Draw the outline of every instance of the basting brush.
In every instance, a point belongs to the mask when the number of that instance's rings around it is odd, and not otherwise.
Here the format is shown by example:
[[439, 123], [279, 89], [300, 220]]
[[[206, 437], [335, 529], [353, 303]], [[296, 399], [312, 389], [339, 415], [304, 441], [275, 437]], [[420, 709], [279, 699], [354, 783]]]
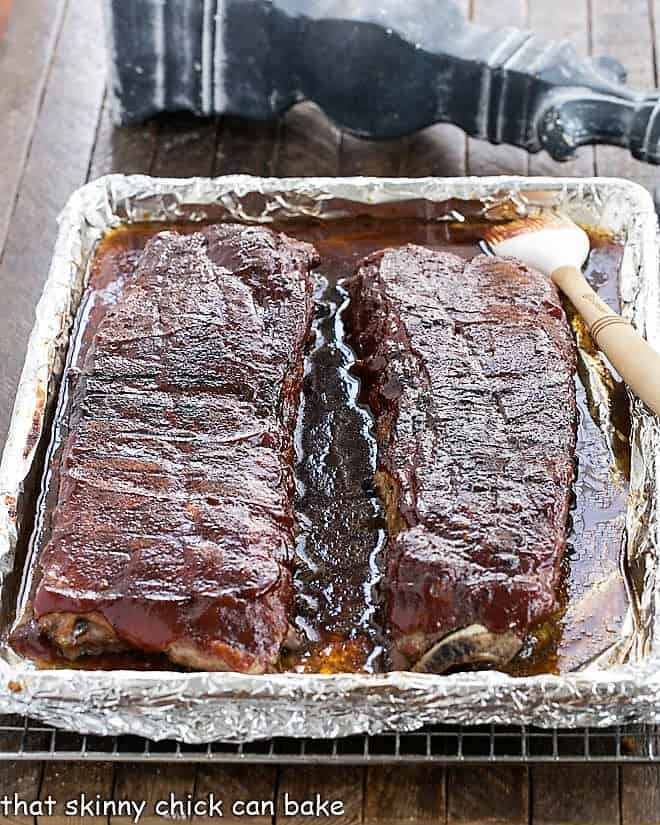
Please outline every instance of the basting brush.
[[487, 230], [484, 239], [492, 252], [500, 256], [514, 257], [550, 277], [555, 284], [570, 300], [585, 322], [594, 343], [606, 356], [632, 391], [656, 414], [660, 416], [660, 356], [635, 330], [631, 325], [602, 301], [587, 282], [581, 270], [590, 252], [590, 243], [587, 234], [569, 218], [549, 212], [540, 215], [504, 224], [497, 224]]

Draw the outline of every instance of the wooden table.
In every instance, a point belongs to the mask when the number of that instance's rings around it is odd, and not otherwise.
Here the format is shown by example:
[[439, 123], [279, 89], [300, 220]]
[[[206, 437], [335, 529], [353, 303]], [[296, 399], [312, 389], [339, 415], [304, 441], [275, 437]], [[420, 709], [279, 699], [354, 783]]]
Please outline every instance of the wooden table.
[[[300, 106], [278, 124], [247, 124], [231, 118], [203, 121], [186, 116], [163, 117], [140, 128], [117, 130], [111, 124], [105, 91], [101, 17], [98, 0], [19, 0], [0, 44], [0, 269], [0, 442], [4, 439], [34, 311], [48, 267], [56, 230], [55, 217], [73, 190], [88, 179], [114, 171], [169, 176], [212, 175], [241, 172], [265, 175], [385, 175], [540, 174], [624, 176], [654, 187], [659, 171], [633, 161], [626, 153], [613, 148], [583, 149], [576, 160], [560, 167], [544, 156], [529, 157], [520, 150], [467, 140], [454, 126], [436, 126], [398, 142], [369, 144], [337, 131], [313, 106]], [[18, 793], [27, 800], [52, 794], [61, 800], [84, 791], [94, 796], [158, 799], [171, 791], [205, 797], [211, 790], [229, 798], [281, 799], [286, 791], [300, 799], [318, 793], [345, 801], [346, 815], [334, 821], [376, 823], [423, 821], [462, 823], [627, 823], [660, 822], [660, 768], [628, 765], [451, 767], [429, 766], [306, 768], [163, 765], [0, 763], [0, 795]], [[467, 11], [482, 24], [529, 26], [548, 35], [570, 37], [580, 51], [619, 57], [628, 69], [630, 82], [646, 87], [656, 85], [656, 20], [660, 18], [659, 0], [461, 0]], [[0, 10], [5, 14], [12, 0], [0, 0]], [[75, 820], [37, 818], [51, 823]], [[21, 817], [6, 821], [35, 822]]]

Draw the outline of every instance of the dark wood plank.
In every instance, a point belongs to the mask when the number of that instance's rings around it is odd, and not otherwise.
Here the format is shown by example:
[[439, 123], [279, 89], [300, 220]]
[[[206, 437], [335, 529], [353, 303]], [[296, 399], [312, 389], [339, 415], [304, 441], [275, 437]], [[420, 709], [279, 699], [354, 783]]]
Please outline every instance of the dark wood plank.
[[339, 175], [377, 176], [394, 177], [404, 174], [406, 159], [408, 152], [409, 140], [405, 138], [399, 140], [377, 141], [364, 140], [344, 132], [340, 135], [339, 156]]
[[[628, 83], [648, 90], [655, 85], [652, 24], [649, 12], [650, 7], [649, 0], [626, 0], [625, 4], [619, 0], [592, 0], [592, 26], [594, 55], [606, 54], [619, 60], [628, 70]], [[652, 188], [658, 183], [658, 168], [634, 160], [628, 151], [614, 147], [596, 147], [596, 168], [599, 175], [628, 178]]]
[[274, 155], [278, 133], [278, 124], [274, 122], [251, 121], [234, 117], [225, 117], [220, 122], [213, 175], [250, 174], [264, 176], [272, 175]]
[[[574, 0], [574, 2], [563, 2], [558, 6], [545, 0], [528, 0], [528, 26], [536, 33], [550, 39], [565, 39], [571, 42], [580, 56], [587, 57], [590, 45], [589, 30], [589, 0]], [[578, 152], [576, 158], [564, 163], [553, 161], [546, 152], [530, 156], [529, 161], [529, 173], [533, 175], [574, 176], [592, 176], [594, 172], [594, 147], [582, 147]]]
[[[275, 807], [277, 768], [269, 766], [215, 765], [206, 766], [202, 765], [197, 768], [195, 799], [200, 800], [208, 800], [211, 793], [224, 799], [224, 809], [223, 822], [233, 825], [247, 821], [257, 825], [271, 825], [273, 817], [266, 806], [270, 802], [274, 811]], [[195, 816], [193, 825], [213, 825], [218, 819], [205, 816]], [[257, 802], [260, 813], [247, 815], [250, 811], [246, 804], [251, 801]], [[233, 808], [236, 803], [241, 807]], [[263, 808], [260, 803], [266, 803]]]
[[491, 825], [497, 825], [501, 823], [526, 825], [530, 820], [529, 797], [529, 776], [527, 768], [520, 766], [496, 766], [492, 767], [452, 767], [448, 769], [447, 780], [447, 825], [482, 825], [487, 822]]
[[364, 811], [364, 825], [404, 825], [415, 822], [428, 822], [441, 823], [445, 821], [446, 813], [446, 773], [444, 768], [439, 766], [410, 765], [368, 767], [366, 779]]
[[[469, 138], [467, 150], [467, 167], [470, 175], [526, 174], [528, 167], [528, 155], [524, 150], [506, 145], [494, 146], [487, 142]], [[490, 0], [473, 0], [472, 8], [474, 21], [486, 27], [497, 28], [512, 26], [523, 28], [527, 25], [527, 0], [501, 0], [495, 4]]]
[[537, 765], [532, 768], [532, 812], [534, 825], [595, 825], [608, 825], [619, 822], [619, 784], [618, 769], [616, 765], [599, 764], [577, 765]]
[[100, 794], [102, 799], [112, 799], [113, 775], [112, 765], [103, 763], [73, 762], [75, 763], [50, 763], [45, 766], [39, 797], [42, 801], [50, 796], [59, 802], [54, 816], [37, 817], [37, 825], [102, 825], [108, 822], [108, 817], [65, 816], [66, 802], [77, 799], [84, 793], [89, 800]]
[[314, 104], [306, 103], [294, 107], [282, 120], [272, 166], [274, 175], [285, 177], [290, 176], [311, 176], [336, 175], [338, 170], [340, 132]]
[[286, 801], [301, 803], [305, 801], [313, 802], [318, 794], [322, 800], [343, 803], [343, 814], [329, 818], [340, 825], [353, 825], [362, 822], [364, 769], [359, 767], [335, 767], [307, 765], [280, 768], [276, 821], [288, 825], [307, 825], [311, 822], [320, 821], [326, 817], [316, 817], [303, 814], [293, 815], [293, 808], [286, 812], [285, 807]]
[[[14, 795], [29, 804], [39, 799], [43, 773], [43, 763], [34, 761], [1, 761], [0, 766], [0, 798], [13, 799]], [[45, 751], [50, 747], [51, 737], [50, 732], [28, 732], [24, 725], [24, 717], [16, 715], [2, 717], [2, 725], [7, 728], [0, 732], [0, 751], [7, 753], [21, 751], [28, 752]], [[35, 825], [34, 816], [29, 813], [25, 815], [20, 811], [13, 811], [6, 817], [0, 815], [0, 819], [13, 825]]]
[[467, 137], [463, 131], [454, 125], [446, 124], [437, 124], [420, 131], [408, 139], [407, 152], [400, 173], [411, 177], [434, 176], [447, 177], [464, 176], [466, 172]]
[[[195, 764], [161, 764], [137, 763], [117, 765], [115, 769], [115, 782], [112, 796], [113, 800], [128, 800], [147, 801], [144, 815], [140, 820], [141, 825], [161, 825], [165, 822], [173, 820], [168, 817], [156, 815], [155, 807], [158, 802], [169, 799], [170, 794], [174, 794], [176, 799], [185, 801], [189, 793], [193, 798], [195, 789]], [[133, 821], [130, 817], [118, 816], [110, 816], [110, 825], [124, 825]], [[190, 821], [187, 817], [177, 821]]]
[[620, 767], [621, 777], [621, 819], [622, 825], [658, 825], [660, 821], [660, 767], [656, 765], [624, 765]]
[[116, 128], [112, 121], [109, 99], [106, 95], [89, 170], [89, 178], [94, 179], [110, 173], [137, 174], [150, 174], [153, 165], [157, 143], [157, 123], [153, 120], [138, 126]]
[[113, 124], [109, 103], [107, 99], [104, 104], [90, 167], [90, 179], [109, 173], [117, 172], [125, 174], [151, 174], [164, 177], [175, 177], [208, 176], [214, 174], [217, 146], [218, 122], [214, 119], [199, 119], [188, 113], [160, 116], [138, 126], [118, 127]]
[[[43, 763], [35, 762], [0, 762], [0, 798], [6, 795], [11, 799], [15, 793], [20, 800], [30, 803], [39, 798], [39, 792], [43, 770]], [[35, 825], [33, 816], [11, 815], [7, 817], [2, 816], [2, 821], [8, 825]]]
[[23, 0], [14, 6], [10, 19], [12, 3], [7, 0], [0, 0], [0, 146], [0, 179], [3, 189], [3, 196], [0, 200], [0, 255], [1, 259], [10, 219], [33, 134], [46, 79], [56, 41], [61, 27], [66, 0]]
[[0, 386], [4, 387], [0, 399], [0, 443], [4, 440], [36, 305], [48, 270], [57, 229], [56, 217], [72, 192], [86, 180], [99, 118], [104, 88], [105, 64], [102, 50], [89, 44], [98, 44], [102, 24], [100, 3], [69, 3], [46, 88], [20, 190], [13, 213], [0, 268], [0, 292], [3, 296], [5, 322], [0, 328]]
[[194, 176], [212, 176], [215, 162], [218, 125], [217, 119], [205, 119], [197, 118], [187, 112], [160, 116], [158, 120], [158, 131], [155, 155], [151, 173], [156, 176], [184, 178]]

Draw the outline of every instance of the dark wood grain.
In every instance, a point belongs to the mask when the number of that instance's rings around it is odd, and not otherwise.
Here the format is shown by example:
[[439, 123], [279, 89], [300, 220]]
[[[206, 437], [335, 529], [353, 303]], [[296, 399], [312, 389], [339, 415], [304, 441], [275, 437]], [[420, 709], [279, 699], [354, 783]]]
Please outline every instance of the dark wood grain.
[[77, 799], [84, 793], [88, 799], [92, 799], [99, 793], [103, 799], [112, 799], [113, 773], [112, 765], [104, 763], [88, 763], [80, 762], [71, 764], [51, 763], [45, 766], [39, 796], [42, 800], [51, 796], [59, 802], [54, 816], [37, 817], [37, 825], [103, 825], [108, 822], [107, 817], [72, 817], [64, 815], [66, 801]]
[[85, 181], [95, 139], [103, 94], [105, 66], [101, 48], [90, 48], [90, 44], [98, 44], [102, 25], [100, 3], [72, 2], [68, 7], [35, 128], [34, 137], [14, 209], [0, 268], [0, 293], [3, 297], [3, 322], [0, 326], [0, 385], [4, 389], [0, 396], [0, 443], [4, 440], [37, 302], [48, 271], [57, 229], [56, 216], [73, 191]]
[[[7, 796], [11, 798], [16, 794], [18, 798], [29, 803], [39, 798], [39, 793], [43, 769], [42, 763], [36, 762], [19, 762], [9, 761], [0, 763], [0, 797]], [[16, 815], [14, 816], [2, 817], [2, 821], [8, 825], [35, 825], [33, 816]]]
[[465, 176], [467, 172], [467, 138], [464, 132], [457, 127], [449, 124], [440, 124], [424, 129], [407, 139], [407, 150], [401, 170], [402, 174], [412, 177], [436, 176], [445, 177]]
[[[660, 821], [660, 765], [624, 764], [619, 767], [621, 821], [622, 825], [658, 825]], [[647, 736], [642, 738], [624, 737], [623, 747], [627, 753], [643, 756], [652, 748], [654, 753], [658, 753], [660, 739], [658, 727], [649, 726], [645, 729]]]
[[[261, 802], [270, 802], [275, 807], [277, 768], [273, 766], [253, 767], [229, 765], [210, 765], [197, 767], [195, 799], [202, 800], [208, 799], [211, 793], [221, 796], [224, 801], [224, 811], [223, 822], [233, 825], [247, 821], [256, 825], [271, 825], [273, 818], [268, 812], [267, 808], [260, 809], [262, 813], [247, 815], [249, 809], [245, 807], [234, 809], [234, 803]], [[195, 816], [193, 825], [211, 825], [219, 820], [203, 816]], [[246, 815], [241, 814], [246, 810]]]
[[94, 179], [110, 173], [137, 174], [150, 174], [153, 166], [157, 143], [157, 123], [153, 120], [138, 126], [117, 128], [112, 121], [110, 101], [106, 94], [89, 169], [89, 178]]
[[[114, 800], [131, 800], [146, 801], [145, 815], [140, 819], [141, 825], [160, 825], [171, 820], [166, 817], [156, 815], [155, 806], [160, 801], [168, 799], [171, 793], [179, 800], [185, 800], [188, 795], [194, 796], [196, 767], [192, 764], [152, 764], [138, 763], [117, 765], [115, 771], [115, 781], [112, 796]], [[132, 821], [130, 817], [110, 817], [109, 825], [124, 825]], [[187, 818], [177, 821], [191, 821]]]
[[535, 766], [532, 776], [532, 821], [537, 825], [604, 825], [612, 825], [619, 822], [619, 780], [617, 765], [578, 765], [551, 765]]
[[[42, 763], [33, 761], [0, 761], [0, 798], [13, 799], [14, 795], [28, 804], [39, 799], [44, 767]], [[9, 729], [0, 734], [0, 748], [7, 752], [47, 750], [50, 743], [50, 736], [44, 732], [28, 733], [20, 716], [3, 717], [3, 722]], [[33, 816], [23, 815], [19, 812], [7, 817], [0, 817], [10, 825], [35, 825]]]
[[212, 176], [214, 168], [218, 127], [217, 119], [201, 119], [187, 113], [176, 114], [160, 116], [157, 121], [157, 132], [156, 149], [151, 174], [160, 177], [175, 177], [182, 178], [194, 176]]
[[381, 766], [368, 768], [366, 777], [364, 809], [364, 825], [407, 825], [414, 822], [427, 822], [440, 823], [445, 821], [446, 811], [446, 772], [442, 766], [404, 766]]
[[305, 825], [323, 819], [301, 815], [285, 815], [285, 799], [298, 801], [313, 800], [318, 793], [322, 799], [330, 801], [341, 801], [343, 805], [343, 815], [330, 817], [332, 821], [341, 825], [354, 825], [362, 821], [363, 799], [364, 767], [331, 767], [310, 765], [308, 766], [282, 767], [279, 773], [276, 822], [288, 825]]
[[227, 117], [220, 120], [213, 175], [244, 174], [268, 176], [273, 174], [273, 164], [278, 135], [278, 123], [271, 122], [250, 121], [233, 117]]
[[[0, 113], [6, 113], [9, 106], [17, 126], [30, 114], [34, 122], [25, 128], [24, 141], [34, 138], [24, 170], [19, 151], [20, 143], [3, 134], [3, 146], [9, 150], [0, 154], [0, 178], [11, 187], [12, 175], [6, 176], [3, 164], [16, 164], [15, 173], [23, 172], [20, 192], [16, 199], [9, 198], [0, 205], [0, 226], [3, 205], [12, 207], [11, 224], [0, 266], [0, 284], [6, 316], [0, 328], [1, 378], [5, 391], [0, 398], [0, 441], [4, 438], [27, 337], [33, 323], [34, 310], [48, 267], [56, 230], [56, 215], [72, 191], [85, 180], [96, 131], [99, 108], [103, 92], [103, 60], [98, 49], [88, 52], [87, 45], [98, 41], [101, 23], [99, 9], [91, 4], [71, 5], [66, 14], [47, 82], [44, 76], [62, 20], [65, 3], [41, 0], [37, 3], [26, 0], [14, 19], [22, 73], [11, 75], [8, 86], [0, 85]], [[29, 800], [37, 795], [44, 766], [37, 763], [2, 764], [2, 787], [5, 792], [16, 791]], [[69, 789], [72, 793], [76, 786], [76, 769], [71, 769]], [[7, 88], [15, 95], [15, 105], [7, 101]], [[109, 770], [94, 769], [93, 777], [98, 778]], [[1, 129], [13, 119], [0, 117]], [[7, 62], [5, 53], [2, 57], [3, 81]], [[40, 108], [35, 104], [44, 92]]]
[[527, 825], [530, 816], [529, 803], [529, 775], [527, 767], [517, 766], [496, 766], [492, 767], [452, 767], [448, 769], [447, 782], [447, 825], [498, 825], [502, 823], [517, 823]]
[[409, 142], [407, 138], [376, 142], [361, 139], [342, 132], [340, 137], [339, 152], [339, 175], [379, 176], [394, 177], [404, 174]]
[[654, 765], [647, 766], [641, 765], [623, 765], [621, 769], [621, 825], [658, 825], [660, 821], [660, 766]]
[[273, 174], [284, 177], [295, 176], [310, 176], [337, 175], [338, 167], [340, 132], [314, 104], [305, 103], [297, 106], [290, 110], [282, 121], [277, 140], [274, 158], [272, 164]]
[[9, 14], [12, 4], [6, 0], [0, 0], [0, 147], [0, 180], [2, 184], [2, 197], [0, 201], [0, 260], [25, 163], [34, 131], [43, 91], [56, 41], [61, 27], [66, 0], [21, 0], [19, 9], [15, 9], [10, 21]]

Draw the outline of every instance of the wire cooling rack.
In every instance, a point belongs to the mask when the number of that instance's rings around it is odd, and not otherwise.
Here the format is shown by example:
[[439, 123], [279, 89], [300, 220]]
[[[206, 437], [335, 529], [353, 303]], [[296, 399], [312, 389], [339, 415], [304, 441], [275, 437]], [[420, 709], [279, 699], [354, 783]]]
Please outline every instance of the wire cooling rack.
[[239, 744], [216, 742], [206, 745], [187, 745], [171, 741], [153, 742], [133, 736], [105, 737], [69, 733], [20, 717], [0, 717], [0, 760], [39, 761], [106, 761], [214, 763], [343, 764], [426, 763], [451, 764], [570, 762], [660, 762], [660, 737], [655, 730], [644, 726], [573, 730], [488, 726], [437, 726], [413, 732], [358, 736], [326, 740], [282, 738]]

